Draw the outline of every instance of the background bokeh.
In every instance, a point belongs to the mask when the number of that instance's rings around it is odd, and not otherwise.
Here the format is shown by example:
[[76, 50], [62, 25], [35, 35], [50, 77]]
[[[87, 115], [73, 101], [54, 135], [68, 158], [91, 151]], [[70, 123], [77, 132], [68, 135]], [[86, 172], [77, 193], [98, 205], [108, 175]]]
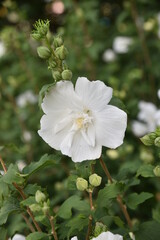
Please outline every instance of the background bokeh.
[[[137, 117], [139, 110], [139, 101], [152, 102], [158, 109], [160, 101], [156, 93], [160, 87], [160, 2], [156, 0], [124, 0], [120, 1], [84, 0], [79, 1], [73, 0], [34, 0], [30, 1], [24, 0], [15, 1], [7, 0], [0, 2], [0, 146], [1, 154], [7, 163], [17, 163], [20, 170], [27, 164], [33, 161], [38, 161], [43, 154], [55, 152], [39, 136], [37, 132], [39, 128], [42, 112], [38, 105], [38, 94], [43, 85], [54, 82], [51, 73], [47, 68], [47, 63], [38, 58], [36, 49], [39, 44], [29, 36], [37, 19], [50, 19], [50, 33], [62, 35], [69, 52], [67, 62], [73, 73], [73, 81], [75, 82], [78, 76], [84, 76], [91, 80], [99, 79], [114, 89], [114, 97], [119, 98], [118, 106], [128, 113], [128, 127], [123, 145], [116, 150], [103, 150], [104, 157], [112, 174], [116, 179], [124, 181], [128, 178], [132, 178], [141, 164], [159, 164], [158, 152], [156, 147], [149, 148], [144, 146], [132, 130], [132, 123]], [[43, 187], [47, 186], [47, 190], [55, 209], [76, 190], [72, 187], [68, 192], [67, 179], [74, 165], [69, 158], [63, 157], [61, 168], [48, 169], [34, 176], [31, 181], [39, 184]], [[138, 208], [135, 212], [130, 210], [131, 216], [137, 221], [144, 221], [153, 218], [157, 219], [157, 215], [151, 209], [151, 205], [159, 210], [160, 194], [160, 185], [156, 178], [147, 180], [141, 179], [141, 183], [131, 183], [130, 188], [126, 190], [126, 194], [133, 192], [150, 191], [156, 196], [144, 204], [142, 209]], [[11, 233], [24, 230], [23, 224], [14, 226], [11, 217], [10, 222]], [[94, 169], [102, 175], [100, 167], [96, 164]], [[18, 216], [14, 220], [22, 222]]]

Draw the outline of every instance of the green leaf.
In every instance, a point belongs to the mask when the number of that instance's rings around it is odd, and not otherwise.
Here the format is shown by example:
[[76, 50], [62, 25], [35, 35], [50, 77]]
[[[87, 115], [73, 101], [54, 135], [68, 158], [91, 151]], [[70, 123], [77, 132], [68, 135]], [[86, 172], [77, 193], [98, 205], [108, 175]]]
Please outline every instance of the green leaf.
[[107, 226], [111, 225], [109, 224], [113, 222], [119, 227], [122, 228], [124, 228], [125, 224], [118, 216], [107, 216], [103, 217], [97, 220], [100, 222], [101, 222]]
[[73, 174], [69, 176], [67, 180], [68, 190], [77, 190], [76, 183], [76, 181], [78, 177], [78, 175], [73, 175]]
[[78, 176], [86, 179], [89, 178], [89, 177], [92, 173], [92, 164], [94, 164], [97, 162], [95, 161], [84, 161], [80, 163], [77, 163], [75, 164], [77, 172], [77, 174]]
[[0, 178], [0, 201], [1, 201], [5, 198], [9, 196], [9, 190], [8, 183], [7, 185], [4, 181], [3, 183], [3, 178]]
[[69, 238], [71, 234], [76, 230], [80, 232], [81, 231], [85, 228], [84, 227], [88, 226], [88, 221], [89, 223], [88, 217], [87, 219], [86, 215], [80, 214], [78, 215], [70, 220], [69, 220], [67, 224], [66, 224], [70, 229], [68, 232], [68, 236]]
[[137, 232], [135, 232], [135, 239], [138, 240], [143, 240], [141, 239], [148, 240], [159, 240], [160, 238], [160, 227], [159, 223], [158, 223], [155, 221], [149, 221], [147, 222], [146, 222], [140, 225], [140, 226]]
[[41, 232], [36, 232], [29, 234], [26, 238], [26, 240], [49, 240], [48, 234]]
[[99, 191], [97, 201], [97, 206], [102, 207], [100, 208], [105, 207], [106, 207], [110, 204], [111, 200], [117, 197], [117, 195], [121, 193], [124, 187], [122, 183], [113, 183], [111, 184], [106, 186], [106, 187]]
[[0, 225], [4, 224], [4, 222], [5, 224], [7, 220], [9, 215], [12, 213], [16, 212], [20, 212], [21, 210], [19, 206], [19, 204], [17, 200], [17, 199], [12, 198], [11, 196], [8, 200], [4, 201], [2, 208], [0, 210]]
[[35, 195], [36, 191], [38, 190], [42, 190], [42, 188], [36, 184], [28, 184], [24, 189], [25, 194], [30, 195]]
[[7, 229], [3, 227], [0, 227], [0, 235], [1, 239], [0, 237], [1, 240], [6, 240], [7, 233]]
[[22, 201], [21, 200], [21, 205], [24, 206], [29, 206], [35, 203], [36, 203], [35, 198], [34, 196], [31, 196], [26, 199]]
[[72, 196], [65, 201], [61, 206], [58, 212], [58, 216], [59, 216], [64, 219], [69, 219], [72, 215], [72, 208], [73, 208], [79, 211], [84, 212], [89, 214], [90, 210], [90, 207], [88, 202], [84, 200], [81, 200], [79, 196], [75, 195]]
[[127, 113], [128, 113], [128, 112], [125, 105], [124, 104], [120, 99], [116, 97], [112, 97], [111, 102], [110, 100], [109, 105], [112, 105], [117, 107], [123, 110]]
[[145, 201], [150, 198], [153, 197], [153, 194], [147, 192], [143, 192], [139, 194], [135, 193], [133, 193], [129, 195], [126, 201], [127, 206], [132, 209], [136, 209], [137, 206]]
[[154, 173], [153, 172], [154, 166], [153, 166], [149, 164], [144, 164], [146, 165], [142, 165], [138, 170], [136, 176], [139, 177], [137, 176], [148, 177], [155, 177]]
[[54, 83], [50, 83], [52, 84], [47, 84], [43, 86], [39, 93], [39, 104], [40, 108], [43, 101], [43, 99], [46, 93], [49, 92], [50, 88], [56, 84]]
[[7, 172], [3, 177], [3, 181], [8, 184], [11, 184], [15, 182], [16, 183], [19, 185], [23, 184], [25, 180], [18, 171], [18, 170], [17, 166], [16, 166], [12, 164], [10, 164], [10, 165]]
[[37, 162], [33, 162], [29, 165], [24, 168], [23, 171], [24, 174], [27, 174], [27, 178], [28, 177], [34, 173], [48, 166], [54, 165], [57, 164], [57, 163], [60, 159], [61, 157], [58, 155], [51, 155], [45, 154], [45, 155], [41, 157], [41, 159]]

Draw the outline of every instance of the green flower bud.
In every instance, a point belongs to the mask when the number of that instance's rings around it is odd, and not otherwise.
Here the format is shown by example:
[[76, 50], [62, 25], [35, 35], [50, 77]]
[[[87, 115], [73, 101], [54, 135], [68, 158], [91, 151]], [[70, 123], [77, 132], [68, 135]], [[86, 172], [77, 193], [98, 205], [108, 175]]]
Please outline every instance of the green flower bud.
[[99, 236], [102, 232], [106, 232], [108, 230], [107, 226], [106, 226], [100, 222], [97, 222], [94, 230], [94, 237], [95, 237]]
[[64, 45], [61, 46], [57, 48], [56, 49], [55, 54], [56, 52], [56, 55], [59, 59], [64, 60], [66, 57], [68, 52], [66, 48], [65, 49]]
[[43, 193], [39, 190], [38, 189], [35, 195], [35, 199], [37, 203], [40, 203], [45, 201], [46, 197], [44, 193]]
[[156, 139], [156, 135], [153, 131], [152, 133], [150, 133], [139, 139], [145, 144], [143, 145], [150, 146], [154, 144], [155, 137]]
[[62, 73], [62, 79], [65, 80], [71, 80], [72, 76], [72, 72], [69, 70], [64, 70]]
[[92, 176], [91, 174], [89, 178], [89, 182], [92, 186], [96, 187], [100, 185], [101, 183], [102, 178], [96, 174], [92, 174]]
[[51, 54], [50, 50], [46, 47], [45, 46], [41, 46], [37, 48], [37, 52], [40, 58], [44, 59], [48, 59], [51, 55]]
[[33, 204], [29, 206], [32, 212], [37, 212], [41, 211], [41, 206], [37, 204]]
[[57, 63], [52, 59], [54, 58], [50, 58], [48, 62], [49, 66], [49, 69], [54, 69], [57, 65]]
[[156, 136], [160, 136], [160, 127], [157, 127], [155, 133], [158, 135]]
[[36, 20], [35, 26], [34, 24], [35, 29], [32, 34], [32, 37], [36, 39], [37, 40], [39, 40], [45, 37], [46, 37], [47, 34], [49, 30], [49, 22], [48, 20], [44, 21], [42, 20], [38, 20], [37, 22]]
[[155, 175], [155, 176], [160, 177], [160, 166], [158, 164], [153, 170], [153, 171]]
[[62, 78], [61, 73], [58, 71], [52, 71], [52, 75], [55, 81], [61, 80]]
[[49, 207], [47, 202], [44, 202], [43, 205], [42, 210], [45, 215], [49, 210], [51, 208]]
[[31, 36], [36, 40], [40, 40], [41, 39], [41, 35], [38, 33], [32, 33]]
[[77, 188], [79, 191], [83, 191], [87, 189], [88, 187], [88, 183], [85, 179], [81, 178], [77, 178], [76, 184]]
[[154, 142], [155, 146], [160, 147], [160, 137], [157, 137]]
[[63, 39], [59, 36], [58, 36], [54, 38], [54, 44], [55, 48], [57, 48], [61, 46], [62, 44], [63, 46]]
[[147, 163], [151, 163], [155, 160], [154, 159], [152, 152], [148, 151], [145, 149], [141, 151], [140, 154], [140, 158], [143, 162]]

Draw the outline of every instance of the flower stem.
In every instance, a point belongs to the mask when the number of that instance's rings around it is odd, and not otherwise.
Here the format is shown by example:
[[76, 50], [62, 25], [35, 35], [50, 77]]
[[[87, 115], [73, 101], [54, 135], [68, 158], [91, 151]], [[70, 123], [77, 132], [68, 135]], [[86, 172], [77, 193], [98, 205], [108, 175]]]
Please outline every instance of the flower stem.
[[30, 222], [29, 219], [25, 216], [26, 215], [22, 213], [22, 217], [23, 217], [26, 223], [30, 229], [32, 233], [36, 231], [35, 230], [33, 226]]
[[58, 240], [57, 234], [55, 228], [54, 223], [53, 219], [54, 221], [54, 217], [49, 215], [49, 213], [46, 214], [50, 222], [51, 227], [52, 231], [52, 234], [55, 240]]
[[[40, 227], [36, 221], [32, 212], [28, 206], [27, 208], [27, 212], [31, 218], [38, 232], [42, 232], [41, 228]], [[23, 189], [15, 183], [13, 183], [14, 187], [17, 189], [21, 196], [24, 201], [26, 198], [27, 198], [24, 192], [23, 193]], [[5, 173], [7, 173], [7, 168], [2, 158], [0, 156], [0, 162]]]
[[[86, 240], [89, 240], [90, 235], [92, 231], [92, 215], [90, 215], [89, 218], [88, 230], [87, 231]], [[92, 212], [94, 209], [92, 197], [92, 191], [89, 191], [89, 196], [90, 208]]]
[[[132, 224], [131, 219], [127, 210], [126, 204], [125, 206], [123, 203], [123, 201], [120, 195], [117, 196], [117, 201], [125, 217], [127, 222], [130, 229], [132, 229]], [[100, 163], [106, 175], [111, 183], [113, 183], [113, 180], [107, 167], [105, 163], [102, 158], [101, 156], [100, 158]]]

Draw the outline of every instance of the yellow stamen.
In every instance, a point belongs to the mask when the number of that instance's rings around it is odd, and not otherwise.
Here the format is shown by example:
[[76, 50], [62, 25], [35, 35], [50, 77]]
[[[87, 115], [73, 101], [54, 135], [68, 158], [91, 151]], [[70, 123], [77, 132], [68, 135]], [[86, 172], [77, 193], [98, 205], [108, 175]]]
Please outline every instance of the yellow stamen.
[[76, 119], [76, 123], [78, 128], [79, 129], [83, 127], [83, 123], [84, 119], [85, 118], [81, 117]]

